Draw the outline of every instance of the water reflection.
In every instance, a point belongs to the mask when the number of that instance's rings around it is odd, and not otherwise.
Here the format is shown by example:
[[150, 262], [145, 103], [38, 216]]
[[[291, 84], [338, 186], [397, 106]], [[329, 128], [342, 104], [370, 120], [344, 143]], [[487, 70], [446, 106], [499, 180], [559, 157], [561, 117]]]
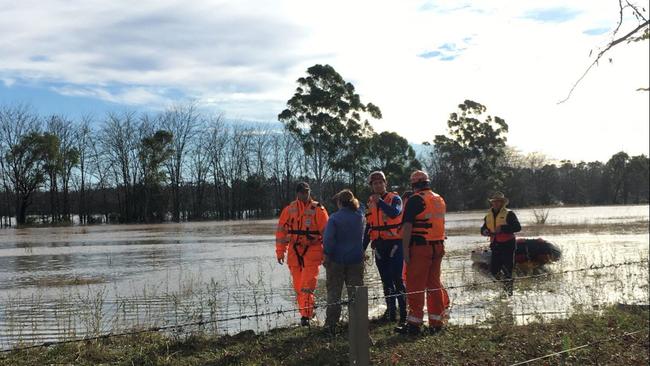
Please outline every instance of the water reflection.
[[[136, 326], [143, 327], [202, 319], [206, 320], [294, 307], [293, 292], [286, 267], [276, 265], [274, 257], [274, 220], [247, 222], [210, 222], [179, 224], [72, 227], [0, 230], [0, 347], [6, 347], [20, 340], [49, 340], [101, 331], [115, 331]], [[465, 324], [492, 320], [501, 314], [513, 322], [524, 323], [541, 317], [548, 318], [564, 316], [582, 307], [599, 307], [609, 303], [648, 301], [648, 266], [641, 266], [554, 276], [548, 278], [515, 282], [515, 295], [511, 298], [503, 297], [498, 284], [454, 289], [450, 291], [452, 302], [451, 322]], [[648, 257], [647, 206], [630, 206], [550, 209], [549, 222], [553, 225], [585, 225], [585, 230], [573, 228], [570, 232], [540, 229], [542, 236], [562, 248], [563, 260], [546, 268], [553, 272]], [[487, 242], [477, 234], [483, 217], [483, 211], [448, 214], [448, 227], [468, 234], [450, 236], [446, 246], [447, 254], [443, 262], [443, 281], [449, 286], [491, 281], [487, 273], [473, 269], [470, 252]], [[289, 314], [211, 324], [217, 331], [260, 330], [293, 323], [298, 315]], [[632, 222], [645, 223], [637, 231], [590, 234], [588, 225], [625, 224]], [[369, 260], [365, 280], [370, 287], [369, 296], [373, 298], [382, 296], [378, 272]], [[525, 229], [534, 222], [532, 210], [517, 210]], [[317, 294], [319, 303], [325, 301], [324, 270], [320, 273]], [[385, 306], [382, 298], [371, 300], [371, 314], [379, 315]], [[320, 309], [317, 317], [324, 317]]]

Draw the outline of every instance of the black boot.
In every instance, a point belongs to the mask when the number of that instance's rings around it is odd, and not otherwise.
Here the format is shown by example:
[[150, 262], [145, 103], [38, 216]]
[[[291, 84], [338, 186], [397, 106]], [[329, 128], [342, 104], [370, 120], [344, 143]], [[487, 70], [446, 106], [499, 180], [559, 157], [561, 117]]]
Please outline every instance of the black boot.
[[380, 322], [388, 322], [389, 316], [389, 310], [387, 309], [382, 315], [377, 318], [377, 321]]
[[384, 323], [385, 322], [395, 322], [396, 320], [396, 315], [394, 309], [391, 312], [391, 309], [387, 309], [381, 316], [377, 318], [377, 321], [380, 322]]
[[419, 335], [420, 333], [420, 326], [412, 323], [406, 323], [395, 328], [394, 331], [399, 334], [408, 335]]
[[300, 325], [303, 326], [309, 326], [310, 324], [310, 319], [307, 317], [303, 317], [305, 316], [301, 317], [301, 320]]
[[443, 327], [441, 326], [429, 326], [427, 330], [428, 334], [430, 335], [434, 335], [438, 334], [443, 331]]

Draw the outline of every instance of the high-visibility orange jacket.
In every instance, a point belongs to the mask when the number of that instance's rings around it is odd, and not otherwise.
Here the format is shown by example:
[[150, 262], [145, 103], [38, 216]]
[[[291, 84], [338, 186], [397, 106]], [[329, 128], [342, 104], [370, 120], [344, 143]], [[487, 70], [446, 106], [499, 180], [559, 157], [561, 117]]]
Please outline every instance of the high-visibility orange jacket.
[[[388, 240], [401, 239], [400, 227], [402, 220], [402, 214], [401, 209], [399, 216], [391, 217], [387, 214], [377, 205], [371, 205], [370, 202], [367, 206], [366, 220], [369, 227], [369, 236], [370, 240]], [[396, 192], [387, 192], [381, 199], [389, 206], [391, 206], [395, 196], [399, 197]]]
[[423, 237], [427, 242], [445, 240], [445, 222], [446, 204], [443, 198], [429, 189], [420, 191], [415, 194], [421, 197], [424, 203], [424, 210], [416, 216], [413, 225], [412, 235], [415, 236], [415, 235]]
[[280, 216], [276, 232], [276, 254], [277, 258], [283, 258], [288, 249], [287, 264], [290, 266], [299, 266], [304, 267], [305, 263], [314, 264], [321, 264], [323, 252], [322, 241], [322, 236], [325, 229], [328, 218], [328, 214], [325, 208], [319, 203], [313, 200], [306, 204], [299, 200], [295, 200], [284, 208]]

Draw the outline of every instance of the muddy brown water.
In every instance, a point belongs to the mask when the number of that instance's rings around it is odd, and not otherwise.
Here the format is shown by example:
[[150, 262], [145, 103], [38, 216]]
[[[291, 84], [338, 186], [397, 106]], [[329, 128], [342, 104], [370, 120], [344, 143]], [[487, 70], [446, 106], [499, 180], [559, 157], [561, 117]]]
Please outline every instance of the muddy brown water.
[[[295, 307], [287, 268], [274, 262], [274, 220], [146, 225], [112, 225], [0, 230], [0, 348], [7, 348], [19, 342], [40, 342], [129, 329], [205, 320], [214, 320]], [[543, 269], [551, 276], [516, 281], [514, 297], [507, 298], [485, 273], [471, 266], [470, 251], [487, 244], [478, 234], [484, 212], [448, 213], [447, 226], [452, 234], [446, 242], [446, 256], [443, 262], [443, 280], [447, 286], [463, 286], [474, 283], [482, 284], [449, 290], [452, 301], [450, 323], [469, 324], [494, 319], [523, 323], [542, 318], [562, 317], [579, 310], [597, 310], [612, 303], [645, 304], [648, 298], [648, 205], [630, 206], [551, 208], [546, 226], [535, 225], [533, 209], [516, 210], [524, 229], [521, 236], [541, 237], [559, 246], [563, 252], [562, 260]], [[298, 314], [291, 312], [255, 318], [215, 322], [205, 326], [219, 332], [235, 332], [246, 329], [262, 331], [274, 327], [295, 324]], [[375, 267], [369, 259], [366, 276], [371, 298], [381, 296], [381, 287]], [[577, 269], [640, 260], [646, 263], [601, 270], [589, 270], [560, 274]], [[386, 308], [382, 299], [370, 300], [370, 316], [376, 316]], [[321, 271], [317, 293], [319, 303], [324, 301], [325, 271]], [[321, 322], [324, 314], [319, 309], [318, 318]]]

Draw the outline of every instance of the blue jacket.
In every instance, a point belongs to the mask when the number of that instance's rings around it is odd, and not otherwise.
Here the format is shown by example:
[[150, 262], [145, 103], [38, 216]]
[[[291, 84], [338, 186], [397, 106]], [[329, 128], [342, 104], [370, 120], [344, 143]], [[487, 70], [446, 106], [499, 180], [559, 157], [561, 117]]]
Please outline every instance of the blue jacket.
[[328, 260], [341, 264], [357, 264], [363, 262], [364, 246], [363, 248], [364, 218], [362, 209], [355, 211], [349, 208], [343, 207], [330, 216], [325, 229], [323, 241], [324, 245], [324, 254], [328, 256]]

